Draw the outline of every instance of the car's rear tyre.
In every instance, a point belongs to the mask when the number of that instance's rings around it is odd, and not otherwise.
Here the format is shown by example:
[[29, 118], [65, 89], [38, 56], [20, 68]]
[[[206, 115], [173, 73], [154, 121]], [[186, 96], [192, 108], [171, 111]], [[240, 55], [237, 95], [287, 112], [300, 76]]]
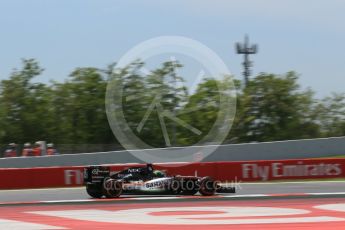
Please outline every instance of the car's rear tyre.
[[94, 198], [101, 198], [103, 196], [102, 187], [102, 186], [98, 184], [88, 183], [86, 185], [86, 191], [88, 195]]
[[199, 191], [201, 195], [206, 196], [211, 196], [215, 194], [217, 188], [217, 184], [216, 183], [212, 178], [209, 177], [205, 177], [200, 180], [200, 186]]
[[103, 184], [103, 193], [106, 197], [107, 198], [115, 198], [119, 197], [122, 193], [122, 182], [114, 179], [109, 178], [105, 178]]

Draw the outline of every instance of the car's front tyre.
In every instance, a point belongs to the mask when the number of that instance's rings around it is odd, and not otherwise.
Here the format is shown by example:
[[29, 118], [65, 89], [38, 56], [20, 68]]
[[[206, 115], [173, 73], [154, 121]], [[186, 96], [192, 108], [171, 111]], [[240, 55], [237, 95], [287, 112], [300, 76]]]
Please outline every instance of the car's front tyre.
[[216, 193], [217, 185], [215, 181], [211, 178], [209, 177], [203, 177], [200, 181], [200, 186], [199, 191], [201, 195], [206, 196], [211, 196], [215, 194]]

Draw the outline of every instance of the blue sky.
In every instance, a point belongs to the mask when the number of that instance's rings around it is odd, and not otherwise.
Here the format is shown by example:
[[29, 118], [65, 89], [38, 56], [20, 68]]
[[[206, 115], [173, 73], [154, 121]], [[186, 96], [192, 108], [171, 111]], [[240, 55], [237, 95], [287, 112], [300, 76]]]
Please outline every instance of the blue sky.
[[293, 70], [300, 74], [300, 83], [305, 88], [310, 87], [317, 92], [319, 98], [334, 92], [345, 92], [345, 25], [345, 1], [339, 0], [324, 1], [320, 0], [197, 0], [126, 0], [120, 1], [100, 0], [96, 1], [84, 0], [0, 0], [0, 79], [7, 78], [12, 69], [19, 66], [21, 58], [36, 58], [46, 70], [36, 81], [48, 82], [50, 80], [63, 81], [74, 68], [87, 66], [102, 67], [117, 60], [128, 50], [140, 42], [157, 36], [170, 35], [184, 36], [200, 41], [218, 54], [237, 78], [241, 78], [242, 66], [242, 57], [235, 54], [234, 43], [243, 40], [244, 34], [248, 33], [252, 42], [259, 44], [259, 53], [251, 58], [254, 62], [254, 75], [260, 72], [283, 73]]

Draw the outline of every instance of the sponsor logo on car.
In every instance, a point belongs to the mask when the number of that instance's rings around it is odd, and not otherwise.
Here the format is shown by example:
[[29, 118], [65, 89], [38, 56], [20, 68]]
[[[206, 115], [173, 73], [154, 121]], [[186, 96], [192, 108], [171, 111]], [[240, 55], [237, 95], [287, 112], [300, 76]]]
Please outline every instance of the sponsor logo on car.
[[101, 174], [106, 174], [110, 172], [107, 170], [103, 170], [96, 168], [92, 170], [92, 174], [94, 175]]
[[128, 169], [128, 172], [131, 173], [140, 172], [141, 169], [139, 168], [133, 168], [131, 169], [132, 168]]
[[147, 188], [159, 187], [163, 187], [165, 183], [162, 181], [156, 181], [154, 182], [146, 183], [145, 186]]

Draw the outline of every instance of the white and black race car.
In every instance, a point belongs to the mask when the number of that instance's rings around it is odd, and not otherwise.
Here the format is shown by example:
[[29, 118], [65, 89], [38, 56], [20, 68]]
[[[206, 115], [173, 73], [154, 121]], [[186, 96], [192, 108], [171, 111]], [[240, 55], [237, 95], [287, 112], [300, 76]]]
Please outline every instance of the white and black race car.
[[154, 170], [152, 164], [148, 164], [144, 167], [132, 167], [119, 172], [111, 172], [110, 167], [106, 166], [90, 166], [84, 169], [84, 182], [86, 186], [86, 190], [89, 195], [94, 198], [101, 198], [104, 196], [107, 198], [116, 198], [123, 194], [140, 194], [163, 195], [193, 195], [198, 192], [204, 196], [211, 196], [217, 193], [235, 193], [235, 187], [222, 187], [215, 181], [209, 177], [183, 176], [166, 176], [164, 172], [158, 170]]

